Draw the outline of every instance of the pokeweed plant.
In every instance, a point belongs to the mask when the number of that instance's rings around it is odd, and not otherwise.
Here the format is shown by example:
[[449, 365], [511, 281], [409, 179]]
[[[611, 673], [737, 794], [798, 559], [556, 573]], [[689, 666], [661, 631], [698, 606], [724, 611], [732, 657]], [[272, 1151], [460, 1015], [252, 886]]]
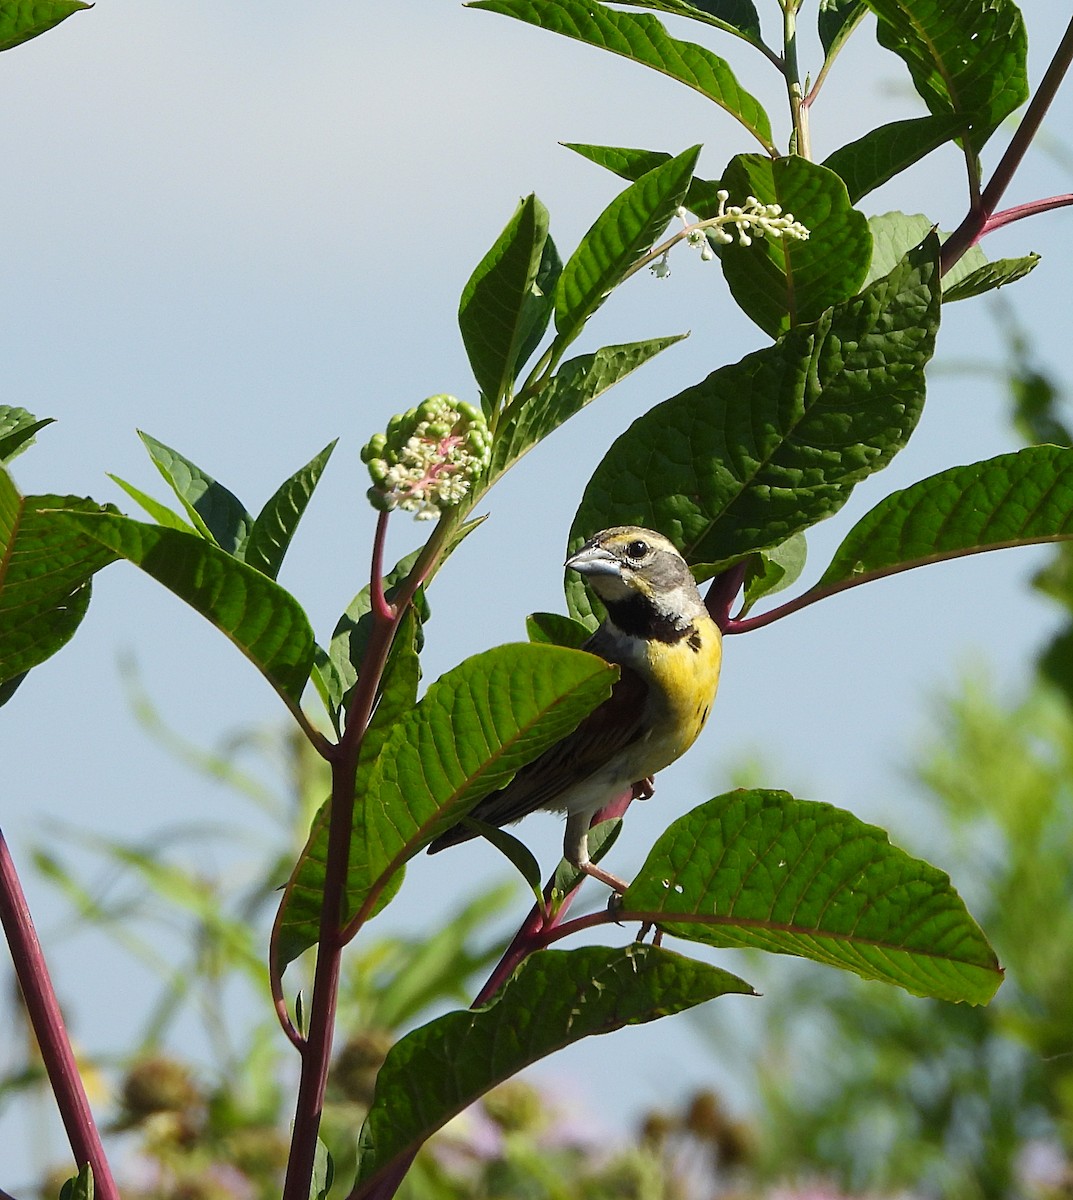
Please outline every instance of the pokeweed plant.
[[[989, 230], [1073, 199], [1053, 196], [1000, 211], [1000, 200], [1070, 64], [1073, 22], [986, 184], [979, 154], [1028, 96], [1025, 25], [1011, 0], [826, 0], [816, 14], [823, 59], [803, 76], [798, 53], [799, 0], [767, 0], [779, 37], [771, 45], [750, 0], [478, 0], [473, 5], [620, 55], [698, 92], [739, 121], [748, 141], [715, 181], [695, 176], [699, 145], [680, 152], [577, 144], [571, 149], [628, 181], [564, 262], [549, 233], [549, 214], [533, 194], [523, 200], [462, 291], [458, 321], [475, 380], [471, 402], [438, 395], [396, 418], [362, 450], [379, 516], [368, 582], [320, 645], [299, 602], [275, 578], [333, 447], [329, 445], [283, 484], [255, 517], [232, 492], [176, 451], [143, 434], [150, 457], [179, 499], [176, 512], [125, 481], [116, 482], [152, 519], [140, 521], [86, 498], [20, 495], [7, 472], [0, 479], [0, 700], [72, 635], [87, 607], [93, 574], [120, 557], [134, 563], [217, 626], [272, 685], [300, 731], [331, 767], [332, 785], [283, 892], [269, 951], [276, 1013], [302, 1061], [284, 1196], [390, 1197], [420, 1144], [460, 1109], [529, 1063], [583, 1037], [660, 1017], [750, 986], [727, 972], [662, 947], [663, 934], [716, 947], [751, 946], [812, 959], [931, 998], [985, 1004], [1001, 982], [1000, 965], [944, 873], [894, 848], [883, 832], [834, 807], [769, 790], [735, 791], [706, 801], [667, 828], [615, 909], [567, 921], [579, 874], [562, 863], [544, 886], [533, 856], [507, 833], [488, 831], [533, 885], [537, 901], [470, 1010], [450, 1012], [406, 1035], [386, 1057], [362, 1134], [356, 1179], [336, 1182], [319, 1137], [343, 950], [398, 893], [406, 867], [436, 837], [573, 728], [610, 693], [617, 670], [578, 648], [600, 614], [578, 579], [566, 583], [568, 614], [533, 614], [529, 644], [494, 647], [463, 662], [419, 693], [419, 660], [429, 585], [480, 520], [471, 515], [502, 474], [589, 402], [679, 339], [664, 337], [566, 355], [595, 312], [626, 279], [647, 266], [660, 275], [681, 243], [718, 260], [733, 298], [772, 342], [659, 403], [618, 436], [584, 488], [568, 546], [611, 524], [658, 527], [682, 549], [725, 635], [745, 633], [847, 588], [941, 559], [1073, 536], [1073, 450], [1043, 444], [945, 471], [888, 496], [850, 530], [816, 585], [754, 615], [753, 606], [798, 579], [807, 528], [839, 511], [857, 483], [889, 464], [918, 424], [943, 304], [983, 293], [1028, 274], [1037, 256], [988, 262], [977, 244]], [[811, 158], [811, 110], [848, 39], [867, 23], [905, 67], [928, 115], [875, 128], [818, 163]], [[71, 1191], [116, 1196], [6, 848], [1, 846], [3, 919], [80, 1169]], [[969, 190], [965, 220], [944, 239], [925, 215], [867, 214], [857, 206], [880, 184], [947, 144], [963, 156]], [[787, 101], [789, 140], [778, 140], [766, 109], [707, 45], [674, 38], [654, 13], [685, 19], [701, 36], [766, 58]], [[0, 3], [0, 46], [13, 45], [84, 5]], [[396, 508], [435, 522], [426, 541], [391, 570], [383, 561], [386, 528]], [[655, 943], [550, 949], [569, 934], [615, 921], [657, 930]], [[46, 423], [11, 407], [0, 412], [0, 454], [9, 459]], [[284, 971], [304, 952], [316, 952], [312, 996], [288, 1001]], [[612, 820], [592, 836], [606, 850], [617, 827]], [[327, 716], [316, 720], [304, 706], [311, 689]], [[632, 799], [627, 793], [600, 815], [617, 818]]]

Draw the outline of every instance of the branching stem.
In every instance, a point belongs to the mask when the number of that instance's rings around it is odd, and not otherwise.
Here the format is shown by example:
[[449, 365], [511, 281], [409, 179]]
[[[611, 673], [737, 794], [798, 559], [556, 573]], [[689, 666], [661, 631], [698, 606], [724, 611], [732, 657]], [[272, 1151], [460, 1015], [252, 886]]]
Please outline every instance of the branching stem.
[[383, 553], [388, 514], [384, 513], [378, 522], [372, 556], [370, 587], [373, 624], [341, 739], [331, 750], [332, 782], [327, 855], [308, 1036], [296, 1042], [303, 1058], [283, 1200], [308, 1200], [331, 1055], [342, 953], [351, 932], [345, 928], [345, 907], [351, 836], [353, 825], [357, 768], [362, 742], [374, 709], [391, 646], [400, 624], [419, 587], [431, 574], [455, 526], [454, 513], [442, 518], [392, 602], [387, 601], [383, 588]]
[[998, 205], [1036, 134], [1073, 60], [1073, 17], [1048, 67], [991, 179], [978, 198], [974, 199], [965, 218], [943, 245], [940, 260], [941, 272], [945, 273], [974, 245], [988, 232], [999, 226], [1057, 205], [1048, 201], [1039, 201], [1007, 210], [1001, 223], [996, 221]]

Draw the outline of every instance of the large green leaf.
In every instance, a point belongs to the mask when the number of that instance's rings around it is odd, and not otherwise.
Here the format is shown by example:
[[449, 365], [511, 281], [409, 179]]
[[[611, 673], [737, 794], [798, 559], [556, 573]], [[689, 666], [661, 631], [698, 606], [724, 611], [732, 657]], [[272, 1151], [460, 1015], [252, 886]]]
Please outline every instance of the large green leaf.
[[115, 554], [131, 561], [186, 602], [224, 633], [256, 666], [292, 709], [296, 709], [313, 662], [313, 638], [308, 619], [295, 598], [273, 581], [198, 535], [136, 521], [116, 514], [97, 515], [67, 512], [56, 515]]
[[374, 766], [356, 813], [349, 882], [348, 912], [360, 918], [376, 904], [380, 890], [406, 861], [469, 812], [482, 797], [506, 785], [520, 768], [572, 731], [588, 712], [609, 695], [618, 670], [592, 654], [548, 645], [518, 644], [498, 647], [468, 659], [432, 684], [420, 702], [393, 727]]
[[1012, 0], [866, 0], [878, 19], [877, 37], [880, 45], [904, 59], [916, 89], [933, 115], [962, 117], [970, 129], [963, 140], [977, 154], [1001, 122], [1027, 99], [1027, 38], [1021, 14]]
[[92, 538], [72, 528], [59, 517], [58, 510], [100, 513], [103, 508], [88, 498], [52, 495], [20, 496], [8, 473], [0, 468], [0, 682], [12, 681], [54, 654], [70, 639], [85, 613], [89, 601], [92, 575], [117, 557]]
[[481, 390], [486, 413], [497, 410], [500, 402], [509, 392], [517, 369], [519, 352], [526, 332], [527, 305], [535, 286], [548, 232], [548, 210], [531, 194], [521, 202], [504, 231], [476, 268], [463, 290], [458, 313], [459, 327], [474, 376]]
[[[385, 715], [378, 709], [362, 752], [349, 860], [345, 918], [359, 924], [380, 910], [398, 886], [404, 865], [437, 835], [461, 819], [481, 797], [505, 785], [522, 766], [571, 731], [609, 692], [617, 670], [591, 654], [547, 645], [507, 645], [470, 658], [434, 682], [418, 704], [400, 688]], [[318, 939], [320, 904], [327, 859], [328, 811], [321, 811], [287, 889], [273, 936], [272, 969], [279, 972]]]
[[672, 824], [660, 838], [622, 900], [623, 911], [654, 922], [673, 935], [722, 947], [749, 947], [804, 957], [852, 971], [865, 978], [896, 984], [917, 995], [976, 1004], [988, 1002], [1003, 978], [991, 947], [942, 872], [891, 845], [885, 832], [827, 804], [799, 800], [782, 791], [734, 791], [707, 802]]
[[624, 13], [608, 8], [596, 0], [475, 0], [469, 7], [497, 12], [606, 50], [652, 68], [695, 90], [721, 107], [741, 122], [769, 153], [775, 153], [769, 118], [758, 100], [741, 87], [726, 61], [703, 47], [671, 37], [659, 21], [649, 15]]
[[[932, 354], [940, 311], [936, 238], [932, 239], [857, 297], [835, 307], [812, 325], [792, 330], [776, 343], [715, 372], [699, 384], [651, 409], [617, 439], [589, 482], [571, 530], [572, 547], [599, 529], [620, 524], [637, 524], [661, 530], [682, 549], [699, 577], [705, 578], [751, 552], [778, 544], [841, 508], [858, 481], [885, 466], [911, 435], [925, 401], [924, 366]], [[569, 583], [572, 615], [587, 615], [577, 582]]]
[[285, 481], [264, 506], [252, 526], [242, 557], [245, 562], [272, 579], [276, 578], [299, 522], [304, 514], [319, 479], [336, 444], [335, 439], [307, 464]]
[[77, 11], [91, 8], [92, 4], [77, 0], [0, 0], [0, 51], [10, 49], [47, 31]]
[[984, 551], [1073, 538], [1073, 449], [1047, 445], [1030, 447], [970, 465], [951, 468], [886, 497], [852, 528], [812, 591], [826, 594], [844, 587], [930, 563]]
[[[562, 143], [566, 148], [630, 181], [636, 181], [643, 175], [671, 159], [670, 153], [633, 148], [574, 143]], [[717, 214], [719, 206], [718, 192], [721, 186], [720, 181], [709, 181], [694, 177], [690, 182], [682, 205], [703, 219]]]
[[729, 191], [732, 204], [744, 205], [750, 195], [767, 204], [777, 203], [812, 232], [807, 241], [757, 236], [748, 247], [735, 242], [716, 247], [727, 282], [736, 301], [746, 314], [773, 337], [792, 327], [817, 319], [825, 309], [856, 294], [862, 285], [871, 259], [872, 247], [867, 218], [853, 208], [843, 180], [831, 170], [795, 155], [774, 160], [750, 153], [732, 158], [722, 178], [722, 187]]
[[[308, 838], [286, 885], [272, 932], [270, 958], [272, 973], [278, 978], [290, 963], [319, 940], [322, 902], [327, 869], [330, 803], [325, 803], [315, 815]], [[361, 797], [367, 789], [371, 770], [388, 736], [398, 721], [415, 706], [420, 678], [418, 618], [412, 607], [407, 613], [395, 637], [381, 681], [380, 697], [361, 742], [356, 775], [356, 795]], [[387, 889], [381, 899], [381, 908], [393, 898], [394, 892]]]
[[564, 363], [537, 395], [507, 412], [507, 418], [497, 431], [492, 454], [491, 478], [499, 475], [535, 445], [593, 400], [666, 348], [681, 340], [684, 334], [628, 344], [604, 347], [594, 353], [577, 357]]
[[140, 430], [139, 435], [160, 473], [172, 488], [196, 528], [202, 536], [213, 541], [228, 553], [241, 558], [254, 520], [236, 496], [186, 457]]
[[568, 951], [543, 950], [528, 958], [495, 1001], [480, 1010], [450, 1012], [405, 1036], [391, 1049], [377, 1079], [374, 1100], [363, 1129], [355, 1200], [370, 1194], [379, 1173], [399, 1158], [412, 1152], [443, 1124], [494, 1086], [534, 1062], [578, 1040], [683, 1011], [726, 993], [753, 994], [748, 984], [726, 972], [655, 946], [633, 944], [622, 948], [584, 947]]
[[38, 419], [26, 410], [20, 407], [0, 405], [0, 463], [9, 462], [32, 444], [36, 433], [54, 421], [52, 418]]
[[823, 165], [838, 174], [845, 182], [851, 202], [855, 204], [862, 198], [963, 131], [966, 123], [960, 116], [940, 115], [896, 121], [873, 129], [860, 138], [839, 148], [825, 159]]
[[648, 251], [674, 215], [686, 194], [700, 147], [695, 146], [645, 174], [618, 196], [596, 220], [564, 267], [555, 292], [555, 320], [558, 346], [564, 347], [574, 340], [588, 319], [641, 256]]

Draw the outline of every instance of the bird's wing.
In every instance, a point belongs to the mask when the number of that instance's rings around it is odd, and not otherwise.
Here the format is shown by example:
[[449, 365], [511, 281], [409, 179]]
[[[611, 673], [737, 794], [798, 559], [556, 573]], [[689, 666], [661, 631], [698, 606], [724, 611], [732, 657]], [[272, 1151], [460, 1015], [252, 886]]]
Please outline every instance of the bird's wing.
[[[507, 786], [482, 798], [471, 812], [472, 817], [492, 825], [499, 826], [511, 823], [553, 802], [565, 791], [588, 778], [633, 742], [641, 734], [648, 686], [636, 671], [620, 665], [620, 674], [608, 699], [591, 712], [573, 731], [519, 771]], [[477, 835], [463, 826], [456, 826], [434, 840], [428, 848], [431, 854]]]

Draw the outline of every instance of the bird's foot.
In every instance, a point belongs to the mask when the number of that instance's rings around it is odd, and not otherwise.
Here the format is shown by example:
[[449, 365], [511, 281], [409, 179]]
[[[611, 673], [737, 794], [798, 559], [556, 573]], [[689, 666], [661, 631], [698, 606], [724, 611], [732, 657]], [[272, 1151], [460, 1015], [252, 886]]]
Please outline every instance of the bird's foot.
[[643, 801], [651, 798], [654, 794], [655, 790], [654, 779], [651, 775], [633, 783], [633, 799], [639, 801]]
[[628, 888], [629, 884], [590, 861], [577, 864], [578, 868], [584, 873], [609, 887], [617, 896], [621, 896]]

